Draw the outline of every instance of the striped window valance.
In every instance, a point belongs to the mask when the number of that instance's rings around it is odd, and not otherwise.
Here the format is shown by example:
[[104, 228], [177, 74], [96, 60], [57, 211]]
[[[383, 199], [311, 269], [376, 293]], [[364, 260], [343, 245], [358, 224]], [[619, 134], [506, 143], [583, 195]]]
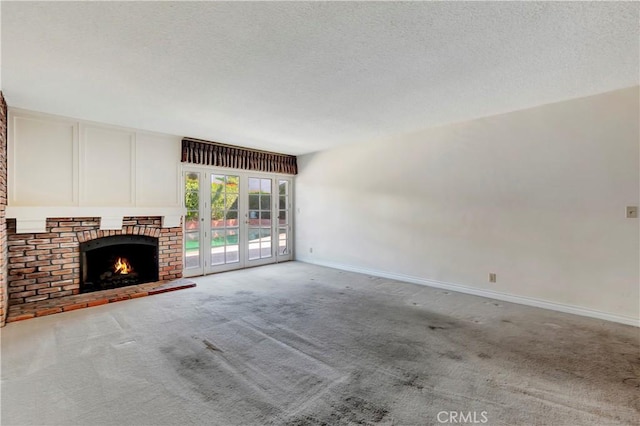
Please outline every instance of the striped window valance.
[[183, 138], [182, 143], [182, 162], [220, 167], [267, 172], [289, 174], [297, 174], [297, 165], [296, 156], [263, 151], [189, 138]]

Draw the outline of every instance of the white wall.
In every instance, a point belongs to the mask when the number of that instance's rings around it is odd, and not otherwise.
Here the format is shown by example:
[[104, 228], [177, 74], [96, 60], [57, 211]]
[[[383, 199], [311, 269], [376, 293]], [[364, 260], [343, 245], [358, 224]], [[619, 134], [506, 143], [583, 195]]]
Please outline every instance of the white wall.
[[[639, 204], [639, 87], [621, 90], [428, 130], [390, 140], [367, 143], [299, 157], [299, 174], [296, 179], [296, 257], [300, 260], [444, 286], [457, 284], [465, 291], [546, 306], [544, 301], [553, 302], [549, 307], [637, 324], [639, 313], [640, 221], [625, 218], [625, 206]], [[497, 274], [497, 283], [488, 283], [489, 271]]]
[[9, 109], [8, 165], [8, 203], [7, 216], [18, 218], [18, 230], [35, 232], [43, 228], [46, 217], [74, 217], [99, 216], [110, 219], [110, 225], [104, 225], [103, 229], [119, 229], [122, 216], [156, 215], [171, 219], [165, 226], [179, 226], [179, 219], [183, 212], [181, 196], [181, 139], [177, 137], [16, 109]]

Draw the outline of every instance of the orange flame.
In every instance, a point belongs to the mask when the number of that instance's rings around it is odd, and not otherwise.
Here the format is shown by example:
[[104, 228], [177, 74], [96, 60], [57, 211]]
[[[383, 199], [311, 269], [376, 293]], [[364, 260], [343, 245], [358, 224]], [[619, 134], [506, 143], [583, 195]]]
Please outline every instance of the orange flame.
[[119, 257], [116, 262], [114, 266], [115, 266], [115, 273], [118, 274], [128, 274], [132, 272], [133, 270], [132, 266], [130, 264], [126, 258], [121, 258]]

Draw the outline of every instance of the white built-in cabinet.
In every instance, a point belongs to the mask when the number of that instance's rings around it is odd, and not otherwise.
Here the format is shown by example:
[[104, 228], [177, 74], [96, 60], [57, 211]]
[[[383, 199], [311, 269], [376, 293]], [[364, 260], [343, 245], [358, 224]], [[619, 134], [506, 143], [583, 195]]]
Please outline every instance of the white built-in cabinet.
[[180, 226], [180, 219], [183, 214], [180, 159], [181, 153], [181, 138], [177, 137], [50, 115], [12, 108], [8, 115], [8, 197], [7, 218], [17, 218], [17, 232], [43, 232], [47, 217], [101, 217], [101, 229], [121, 229], [123, 216], [161, 216], [165, 227]]

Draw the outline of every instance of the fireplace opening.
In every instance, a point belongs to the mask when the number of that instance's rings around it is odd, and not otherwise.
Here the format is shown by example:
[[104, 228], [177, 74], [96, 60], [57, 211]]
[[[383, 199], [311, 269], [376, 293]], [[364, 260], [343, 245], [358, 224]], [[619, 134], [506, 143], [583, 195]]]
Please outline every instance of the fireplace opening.
[[84, 293], [158, 281], [159, 270], [158, 257], [158, 239], [153, 237], [137, 235], [121, 235], [100, 238], [85, 242], [80, 244], [80, 271], [81, 277], [80, 292]]

